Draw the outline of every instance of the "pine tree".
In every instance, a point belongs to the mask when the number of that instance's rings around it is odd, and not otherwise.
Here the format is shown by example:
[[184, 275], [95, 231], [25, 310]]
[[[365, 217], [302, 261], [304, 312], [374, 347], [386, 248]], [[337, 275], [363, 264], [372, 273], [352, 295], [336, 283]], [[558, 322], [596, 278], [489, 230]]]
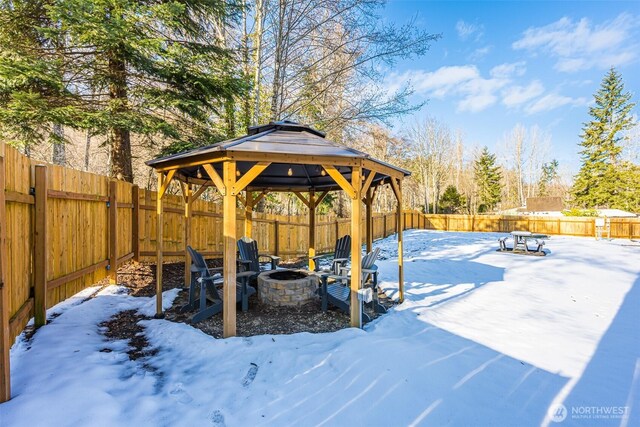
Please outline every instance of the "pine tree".
[[[21, 132], [26, 140], [44, 124], [69, 126], [90, 129], [94, 135], [106, 135], [111, 155], [110, 174], [132, 182], [131, 134], [141, 135], [148, 144], [172, 141], [182, 148], [218, 141], [222, 136], [217, 120], [230, 100], [244, 92], [247, 86], [239, 75], [233, 53], [226, 49], [223, 42], [225, 20], [238, 10], [232, 0], [178, 0], [156, 1], [118, 0], [52, 0], [39, 2], [0, 0], [2, 13], [19, 14], [25, 22], [18, 29], [27, 34], [34, 33], [31, 38], [17, 38], [12, 19], [0, 20], [0, 31], [4, 49], [0, 57], [0, 80], [8, 76], [18, 84], [0, 89], [0, 124], [7, 124]], [[10, 40], [19, 47], [5, 60], [4, 41]], [[24, 53], [26, 60], [16, 65], [10, 62]], [[51, 49], [56, 40], [64, 41], [55, 49]], [[32, 8], [36, 13], [20, 11]]]
[[623, 207], [621, 203], [622, 194], [626, 192], [622, 187], [624, 171], [621, 162], [622, 144], [624, 136], [624, 132], [633, 126], [633, 121], [630, 113], [636, 104], [630, 102], [631, 94], [624, 91], [624, 86], [621, 75], [612, 67], [603, 79], [600, 87], [594, 96], [594, 105], [589, 108], [589, 115], [593, 119], [584, 125], [580, 144], [581, 148], [582, 166], [575, 180], [572, 190], [573, 202], [577, 207], [586, 208], [606, 208]]
[[464, 207], [466, 203], [465, 197], [459, 193], [458, 189], [453, 185], [449, 185], [445, 190], [439, 201], [440, 211], [446, 214], [451, 214], [460, 213]]
[[557, 160], [553, 159], [550, 163], [543, 163], [541, 176], [538, 185], [538, 191], [540, 196], [548, 196], [550, 187], [553, 183], [558, 177], [558, 170], [559, 164]]
[[486, 212], [494, 209], [496, 205], [501, 199], [501, 186], [500, 182], [502, 177], [499, 166], [496, 163], [496, 155], [490, 153], [487, 147], [484, 147], [482, 153], [476, 160], [474, 164], [474, 175], [479, 205], [478, 212]]
[[46, 141], [47, 136], [58, 146], [64, 143], [61, 136], [62, 126], [75, 128], [81, 121], [81, 99], [70, 90], [64, 78], [64, 61], [60, 56], [59, 46], [62, 40], [44, 29], [54, 26], [47, 13], [47, 2], [24, 0], [0, 0], [0, 100], [0, 136], [4, 141], [24, 149], [26, 153], [30, 152], [30, 146]]

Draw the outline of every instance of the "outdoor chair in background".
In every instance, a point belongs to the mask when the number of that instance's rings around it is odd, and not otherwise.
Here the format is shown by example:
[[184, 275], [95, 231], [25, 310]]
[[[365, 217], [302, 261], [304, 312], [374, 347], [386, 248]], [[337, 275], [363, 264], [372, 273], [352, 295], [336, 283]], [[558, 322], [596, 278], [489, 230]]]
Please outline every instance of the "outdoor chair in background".
[[610, 220], [605, 217], [596, 217], [595, 220], [595, 236], [596, 240], [603, 239], [606, 233], [606, 238], [610, 240]]
[[[322, 298], [322, 310], [326, 311], [330, 303], [346, 313], [350, 313], [351, 294], [349, 272], [350, 268], [342, 267], [339, 275], [324, 274], [321, 276], [322, 280], [321, 296]], [[375, 248], [363, 257], [361, 262], [363, 287], [371, 278], [371, 289], [373, 296], [372, 304], [376, 313], [385, 313], [386, 309], [378, 302], [377, 293], [377, 284], [378, 276], [377, 267], [375, 263], [381, 248]], [[366, 313], [362, 312], [363, 320], [365, 323], [372, 320]], [[328, 283], [330, 279], [333, 283]]]
[[[189, 302], [180, 309], [181, 312], [194, 311], [197, 307], [198, 311], [191, 318], [191, 323], [196, 323], [206, 319], [222, 311], [223, 307], [223, 301], [222, 292], [218, 288], [223, 285], [223, 278], [220, 272], [223, 268], [208, 268], [202, 255], [189, 246], [187, 246], [192, 261], [191, 268], [191, 281], [189, 289]], [[252, 272], [241, 272], [236, 275], [236, 301], [241, 302], [242, 306], [242, 311], [248, 311], [248, 298], [256, 292], [255, 288], [249, 285], [249, 281], [253, 274]], [[199, 293], [198, 297], [199, 305], [196, 300], [196, 293]], [[211, 304], [207, 305], [208, 300]]]
[[351, 250], [351, 235], [345, 235], [337, 240], [330, 269], [321, 269], [318, 261], [326, 255], [315, 256], [311, 258], [315, 263], [314, 272], [331, 272], [335, 275], [340, 275], [340, 267], [345, 267], [349, 259]]
[[281, 258], [277, 256], [263, 254], [259, 254], [258, 249], [257, 241], [247, 237], [242, 237], [237, 243], [239, 254], [239, 258], [238, 262], [243, 266], [245, 270], [253, 273], [253, 277], [256, 277], [261, 271], [266, 270], [260, 263], [260, 259], [269, 259], [268, 265], [270, 265], [270, 270], [275, 270]]

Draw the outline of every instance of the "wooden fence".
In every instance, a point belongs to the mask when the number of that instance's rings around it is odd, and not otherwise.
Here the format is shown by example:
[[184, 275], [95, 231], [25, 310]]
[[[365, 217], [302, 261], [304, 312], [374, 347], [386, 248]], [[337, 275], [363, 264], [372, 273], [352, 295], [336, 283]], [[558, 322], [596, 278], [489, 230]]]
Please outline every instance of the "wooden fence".
[[[134, 185], [93, 174], [33, 161], [12, 148], [0, 143], [0, 191], [0, 225], [0, 403], [8, 396], [9, 367], [8, 356], [10, 345], [32, 316], [37, 326], [45, 324], [46, 309], [106, 277], [115, 282], [117, 266], [130, 259], [153, 262], [155, 258], [156, 236], [155, 192], [140, 189]], [[405, 228], [433, 229], [438, 230], [507, 232], [517, 228], [543, 233], [594, 236], [594, 218], [571, 218], [441, 215], [426, 215], [412, 211], [405, 211]], [[253, 237], [259, 242], [260, 250], [286, 258], [306, 255], [308, 248], [308, 216], [291, 217], [253, 213]], [[207, 257], [222, 256], [222, 221], [221, 204], [199, 200], [193, 204], [190, 243]], [[163, 253], [166, 261], [183, 261], [185, 232], [184, 207], [181, 196], [169, 195], [163, 199]], [[318, 217], [316, 223], [316, 253], [331, 252], [338, 237], [350, 233], [350, 220], [327, 215]], [[611, 219], [611, 237], [640, 238], [640, 219]], [[378, 214], [373, 217], [373, 233], [375, 240], [395, 233], [396, 218], [394, 213]], [[243, 235], [244, 211], [238, 210], [238, 236]], [[365, 220], [361, 234], [365, 235]]]
[[[416, 228], [449, 231], [478, 232], [509, 232], [513, 230], [527, 230], [532, 232], [553, 235], [564, 235], [590, 237], [596, 236], [595, 217], [567, 217], [533, 216], [473, 215], [452, 215], [424, 214], [412, 211], [406, 211], [404, 220], [406, 229]], [[640, 218], [609, 218], [610, 238], [635, 239], [640, 239]]]
[[[0, 172], [0, 188], [4, 189], [0, 203], [6, 212], [0, 211], [0, 230], [5, 237], [0, 244], [0, 266], [2, 290], [0, 297], [0, 319], [8, 330], [2, 329], [6, 348], [23, 329], [30, 318], [35, 317], [36, 325], [45, 324], [45, 310], [106, 277], [115, 282], [117, 267], [129, 259], [154, 262], [155, 258], [156, 236], [155, 192], [141, 189], [129, 183], [111, 180], [107, 177], [34, 161], [24, 156], [11, 147], [0, 144], [0, 158], [4, 171]], [[262, 251], [288, 258], [305, 255], [308, 250], [308, 216], [292, 217], [253, 213], [253, 236], [259, 243]], [[193, 205], [191, 224], [191, 245], [209, 257], [222, 256], [222, 215], [220, 203], [197, 200]], [[163, 224], [165, 261], [183, 261], [185, 232], [184, 205], [181, 196], [167, 195], [163, 200], [164, 207]], [[316, 224], [316, 252], [321, 253], [331, 251], [337, 238], [349, 232], [349, 219], [339, 219], [328, 215], [318, 217]], [[395, 232], [395, 214], [374, 214], [374, 237], [379, 238]], [[244, 211], [238, 210], [238, 236], [243, 235]]]

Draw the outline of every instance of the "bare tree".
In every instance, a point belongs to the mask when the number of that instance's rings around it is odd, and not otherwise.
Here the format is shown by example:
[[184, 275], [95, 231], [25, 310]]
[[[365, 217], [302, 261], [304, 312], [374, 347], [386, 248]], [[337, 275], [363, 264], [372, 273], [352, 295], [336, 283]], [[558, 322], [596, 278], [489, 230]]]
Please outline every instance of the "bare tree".
[[423, 188], [424, 211], [437, 213], [441, 192], [449, 177], [449, 171], [455, 162], [456, 148], [452, 142], [450, 130], [447, 126], [432, 118], [428, 117], [423, 120], [415, 123], [410, 129], [408, 135], [412, 148], [413, 157], [411, 163], [416, 173], [416, 178]]
[[52, 132], [50, 136], [52, 143], [53, 149], [52, 160], [53, 164], [62, 166], [66, 166], [66, 151], [64, 134], [64, 130], [62, 125], [57, 123], [52, 124]]

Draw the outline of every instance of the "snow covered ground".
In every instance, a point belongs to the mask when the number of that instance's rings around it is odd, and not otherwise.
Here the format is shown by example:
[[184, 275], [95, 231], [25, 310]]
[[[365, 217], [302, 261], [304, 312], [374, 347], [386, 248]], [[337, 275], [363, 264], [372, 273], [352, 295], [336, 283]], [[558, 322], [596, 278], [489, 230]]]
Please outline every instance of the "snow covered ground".
[[[81, 302], [90, 290], [52, 309], [60, 315], [28, 341], [21, 336], [11, 350], [13, 400], [0, 406], [0, 426], [129, 426], [377, 425], [390, 426], [417, 425], [555, 425], [640, 425], [640, 246], [628, 241], [599, 241], [584, 238], [554, 237], [546, 244], [551, 253], [545, 257], [529, 257], [497, 252], [497, 233], [452, 233], [418, 230], [405, 232], [406, 301], [362, 330], [348, 329], [335, 333], [262, 336], [217, 340], [188, 325], [161, 320], [143, 321], [148, 341], [160, 351], [150, 359], [130, 361], [126, 354], [127, 342], [107, 341], [97, 325], [121, 310], [134, 309], [153, 313], [153, 299], [129, 297], [121, 287], [106, 287], [97, 297]], [[382, 247], [381, 284], [392, 296], [397, 294], [397, 255], [394, 237], [375, 242]], [[169, 291], [164, 300], [170, 302], [177, 292]]]

